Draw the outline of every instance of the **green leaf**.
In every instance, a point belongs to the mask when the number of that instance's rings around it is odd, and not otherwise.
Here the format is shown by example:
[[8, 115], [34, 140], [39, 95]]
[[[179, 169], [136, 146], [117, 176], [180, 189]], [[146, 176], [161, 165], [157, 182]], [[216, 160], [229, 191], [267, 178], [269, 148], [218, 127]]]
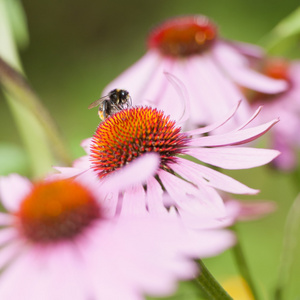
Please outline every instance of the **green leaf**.
[[5, 0], [7, 9], [8, 18], [10, 21], [11, 27], [13, 34], [15, 40], [18, 46], [18, 48], [24, 48], [28, 46], [29, 42], [29, 36], [27, 22], [26, 16], [21, 2], [20, 0]]
[[294, 47], [297, 42], [299, 42], [300, 34], [300, 7], [299, 7], [289, 15], [277, 24], [274, 28], [262, 41], [262, 43], [267, 50], [271, 54], [281, 54], [285, 53], [293, 47]]
[[275, 295], [274, 299], [279, 300], [285, 299], [287, 288], [289, 284], [291, 277], [291, 273], [292, 267], [295, 261], [298, 254], [296, 251], [298, 240], [299, 242], [300, 228], [300, 194], [299, 194], [292, 205], [288, 214], [285, 226], [285, 231], [283, 243], [283, 247], [281, 255], [281, 259], [279, 267], [277, 283], [275, 289]]
[[[21, 73], [22, 68], [17, 49], [17, 36], [24, 39], [26, 30], [22, 33], [20, 27], [25, 26], [25, 23], [20, 4], [17, 0], [0, 0], [0, 83], [3, 88], [4, 94], [16, 123], [30, 160], [33, 177], [40, 177], [49, 172], [52, 165], [56, 163], [61, 163], [65, 165], [70, 165], [71, 161], [63, 139], [62, 139], [54, 121], [39, 99], [29, 86]], [[19, 21], [16, 20], [17, 16], [21, 18]], [[9, 1], [14, 1], [14, 5]]]

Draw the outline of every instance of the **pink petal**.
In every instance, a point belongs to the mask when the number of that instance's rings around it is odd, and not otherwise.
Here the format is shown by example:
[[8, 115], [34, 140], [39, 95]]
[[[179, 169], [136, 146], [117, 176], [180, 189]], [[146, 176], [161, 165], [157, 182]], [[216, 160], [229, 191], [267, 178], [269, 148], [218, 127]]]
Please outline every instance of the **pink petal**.
[[220, 230], [216, 231], [208, 230], [199, 232], [199, 234], [196, 230], [194, 231], [190, 231], [189, 233], [191, 238], [193, 237], [195, 241], [195, 243], [200, 243], [198, 244], [202, 245], [201, 250], [199, 254], [201, 258], [215, 256], [221, 253], [225, 250], [231, 247], [235, 244], [236, 240], [234, 235], [232, 232], [224, 230]]
[[86, 138], [88, 139], [84, 139], [81, 143], [80, 146], [81, 144], [81, 146], [89, 156], [90, 152], [90, 146], [92, 139], [93, 138]]
[[165, 219], [144, 217], [140, 218], [130, 216], [130, 218], [119, 218], [117, 225], [114, 230], [103, 234], [97, 240], [100, 247], [94, 247], [95, 257], [89, 255], [95, 263], [89, 267], [97, 268], [98, 277], [99, 295], [104, 292], [106, 296], [109, 295], [111, 299], [123, 299], [123, 293], [127, 296], [132, 290], [132, 294], [148, 293], [154, 295], [164, 295], [174, 292], [177, 278], [190, 278], [194, 276], [196, 272], [196, 265], [185, 257], [197, 252], [199, 245], [195, 246], [189, 239], [178, 222], [173, 218]]
[[[167, 72], [164, 73], [168, 80], [170, 82], [177, 93], [180, 99], [182, 99], [182, 108], [179, 107], [179, 108], [181, 112], [177, 115], [180, 117], [176, 117], [177, 125], [179, 125], [187, 121], [190, 115], [190, 107], [188, 99], [188, 93], [183, 83], [175, 76]], [[174, 117], [178, 114], [174, 112], [173, 112], [169, 114], [173, 117]], [[172, 100], [172, 105], [174, 108], [174, 100]], [[161, 107], [159, 107], [163, 110], [165, 108]], [[166, 102], [170, 103], [170, 100]]]
[[77, 159], [73, 162], [73, 168], [78, 169], [88, 169], [90, 166], [91, 165], [89, 156], [83, 156]]
[[129, 92], [135, 105], [144, 101], [145, 94], [145, 87], [147, 87], [149, 82], [153, 76], [160, 64], [162, 60], [161, 56], [155, 51], [148, 51], [141, 59], [110, 83], [104, 90], [102, 94], [106, 95], [112, 90], [116, 88], [120, 88], [127, 89]]
[[242, 130], [244, 128], [254, 120], [259, 114], [261, 112], [262, 106], [259, 106], [251, 117], [251, 118], [247, 120], [244, 124], [241, 125], [235, 130], [239, 131], [237, 130]]
[[[206, 175], [203, 171], [203, 169], [198, 168], [199, 165], [184, 159], [178, 158], [177, 164], [173, 164], [171, 167], [173, 171], [188, 181], [193, 183], [197, 185], [200, 191], [197, 196], [199, 199], [205, 199], [209, 200], [209, 204], [213, 206], [215, 211], [215, 217], [216, 215], [216, 208], [218, 208], [221, 214], [217, 216], [224, 216], [224, 206], [223, 201], [219, 194], [215, 190], [210, 188], [211, 184], [207, 180]], [[203, 208], [203, 212], [205, 211]], [[208, 206], [208, 204], [205, 205]]]
[[290, 143], [285, 139], [287, 135], [282, 135], [281, 133], [277, 132], [274, 134], [273, 143], [273, 147], [281, 152], [281, 156], [280, 154], [273, 162], [273, 165], [281, 170], [290, 171], [296, 168], [298, 160], [295, 152], [294, 145]]
[[211, 207], [214, 206], [214, 216], [224, 216], [225, 212], [224, 206], [222, 201], [220, 197], [216, 191], [212, 188], [203, 184], [198, 188], [187, 182], [181, 179], [162, 170], [158, 174], [158, 175], [163, 185], [167, 192], [170, 196], [177, 204], [181, 209], [189, 211], [200, 216], [206, 214], [210, 211], [212, 211]]
[[122, 216], [133, 215], [142, 215], [147, 213], [146, 206], [146, 197], [145, 192], [142, 185], [138, 185], [130, 188], [125, 191], [124, 193], [122, 205], [121, 214]]
[[285, 91], [288, 87], [287, 81], [273, 79], [252, 70], [249, 66], [247, 60], [242, 57], [234, 48], [228, 45], [219, 43], [214, 49], [214, 54], [216, 58], [226, 71], [236, 82], [242, 86], [247, 87], [256, 91], [273, 94]]
[[[18, 234], [15, 228], [11, 227], [6, 227], [8, 228], [2, 228], [0, 232], [0, 247], [9, 243], [15, 240], [18, 235]], [[1, 252], [0, 250], [0, 254], [1, 256]]]
[[[185, 77], [188, 76], [190, 83], [187, 87], [191, 101], [191, 118], [195, 124], [199, 125], [208, 124], [215, 122], [230, 108], [238, 101], [241, 99], [242, 95], [237, 88], [234, 87], [233, 83], [223, 76], [223, 75], [214, 63], [210, 55], [204, 55], [200, 56], [194, 56], [190, 58], [186, 64], [186, 72]], [[216, 89], [216, 80], [219, 87], [220, 88]], [[206, 99], [214, 99], [212, 100], [208, 100]], [[186, 83], [187, 80], [183, 82]]]
[[6, 245], [3, 245], [1, 240], [0, 262], [0, 267], [2, 271], [2, 272], [12, 264], [17, 260], [19, 255], [22, 254], [24, 245], [23, 241], [19, 242], [16, 242], [16, 234], [14, 233], [10, 235], [13, 240], [12, 242]]
[[[197, 177], [201, 176], [207, 180], [207, 185], [211, 186], [216, 188], [230, 193], [243, 194], [255, 194], [259, 192], [258, 190], [252, 189], [230, 177], [226, 175], [205, 166], [189, 161], [185, 159], [178, 158], [179, 162], [178, 162], [181, 166], [185, 166], [186, 170], [194, 177], [191, 177], [192, 182], [198, 184], [199, 179], [198, 181]], [[175, 169], [176, 172], [181, 173]]]
[[222, 118], [217, 122], [213, 124], [206, 126], [193, 130], [192, 130], [185, 132], [189, 135], [199, 135], [210, 132], [220, 127], [230, 120], [235, 114], [241, 103], [241, 99], [240, 101], [237, 101], [237, 105], [234, 106], [232, 110], [231, 110]]
[[273, 126], [280, 120], [276, 119], [270, 122], [251, 128], [249, 128], [235, 132], [231, 132], [224, 134], [215, 135], [196, 138], [193, 139], [189, 142], [190, 146], [195, 146], [199, 147], [200, 146], [205, 147], [212, 146], [217, 147], [215, 146], [237, 145], [246, 143], [254, 140], [261, 136], [269, 130]]
[[233, 225], [236, 219], [230, 215], [219, 218], [213, 217], [213, 212], [209, 215], [204, 215], [200, 217], [196, 214], [193, 214], [185, 210], [177, 209], [183, 224], [188, 228], [194, 230], [194, 229], [198, 230], [200, 229], [204, 230], [211, 229], [215, 229], [227, 227]]
[[31, 182], [28, 179], [17, 174], [11, 174], [11, 175], [4, 177], [0, 177], [0, 198], [2, 202], [6, 209], [13, 212], [17, 211], [22, 200], [30, 193], [32, 186]]
[[[16, 259], [14, 261], [5, 271], [1, 276], [0, 287], [0, 299], [20, 300], [20, 295], [22, 295], [22, 299], [48, 299], [49, 295], [47, 295], [48, 290], [42, 291], [40, 289], [42, 285], [42, 281], [40, 272], [38, 272], [38, 276], [36, 271], [41, 271], [41, 272], [45, 269], [38, 270], [35, 267], [35, 261], [32, 257], [24, 253]], [[32, 284], [34, 281], [34, 287]]]
[[103, 180], [100, 180], [93, 170], [90, 169], [85, 172], [74, 179], [84, 186], [89, 189], [92, 194], [93, 194], [95, 199], [97, 199], [101, 206], [101, 213], [107, 218], [113, 217], [116, 213], [118, 201], [118, 190], [114, 188], [114, 189], [108, 191], [103, 188], [104, 182]]
[[280, 154], [277, 150], [263, 149], [252, 148], [244, 147], [220, 147], [218, 148], [192, 148], [185, 151], [185, 153], [194, 157], [206, 163], [226, 169], [246, 169], [255, 167], [263, 165], [268, 163], [278, 156]]
[[157, 171], [159, 167], [160, 161], [160, 156], [155, 153], [147, 153], [136, 159], [125, 166], [118, 170], [113, 172], [104, 178], [104, 182], [103, 189], [108, 191], [117, 189], [120, 191], [125, 189], [133, 185], [137, 185], [145, 183], [149, 177], [154, 176]]
[[[40, 276], [44, 277], [45, 283], [45, 288], [39, 287], [41, 291], [47, 289], [51, 296], [51, 299], [72, 299], [77, 300], [86, 299], [92, 295], [91, 286], [88, 279], [91, 275], [86, 272], [86, 263], [83, 259], [82, 255], [74, 245], [73, 243], [66, 243], [66, 244], [52, 249], [47, 253], [43, 253], [45, 258], [40, 257], [35, 266], [38, 269], [45, 269], [45, 272], [40, 272]], [[59, 289], [57, 286], [63, 282]], [[45, 249], [42, 249], [45, 252]]]
[[227, 43], [237, 49], [239, 53], [243, 54], [244, 55], [259, 59], [263, 58], [263, 57], [265, 54], [262, 48], [258, 46], [252, 44], [241, 42], [229, 41], [231, 42], [225, 41], [225, 43]]
[[12, 224], [14, 220], [14, 216], [11, 215], [11, 214], [0, 212], [0, 226], [5, 226], [10, 225]]
[[163, 191], [160, 185], [157, 180], [153, 177], [150, 177], [147, 181], [147, 193], [146, 195], [147, 199], [147, 203], [148, 209], [150, 213], [158, 214], [162, 214], [167, 212], [165, 207], [164, 206], [163, 195]]
[[61, 173], [53, 174], [52, 174], [47, 178], [52, 179], [56, 178], [59, 179], [68, 178], [77, 176], [84, 173], [87, 169], [78, 168], [70, 167], [62, 167], [54, 166], [53, 168]]

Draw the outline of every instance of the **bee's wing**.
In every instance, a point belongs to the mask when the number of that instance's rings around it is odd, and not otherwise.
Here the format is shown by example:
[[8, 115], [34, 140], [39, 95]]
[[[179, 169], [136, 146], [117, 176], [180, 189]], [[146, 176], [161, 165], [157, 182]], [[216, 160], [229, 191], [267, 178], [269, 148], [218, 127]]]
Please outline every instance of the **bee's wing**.
[[107, 96], [103, 96], [105, 97], [102, 97], [99, 99], [91, 103], [88, 107], [88, 109], [90, 109], [100, 105], [103, 101], [108, 100], [109, 100], [109, 97]]
[[130, 95], [128, 97], [128, 107], [131, 107], [132, 105], [132, 99]]

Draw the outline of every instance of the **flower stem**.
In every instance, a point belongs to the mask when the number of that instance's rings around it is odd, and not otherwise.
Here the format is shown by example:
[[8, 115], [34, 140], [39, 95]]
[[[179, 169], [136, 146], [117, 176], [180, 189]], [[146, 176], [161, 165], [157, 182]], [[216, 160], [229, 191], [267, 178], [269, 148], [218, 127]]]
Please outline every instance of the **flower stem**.
[[238, 238], [238, 234], [236, 226], [232, 226], [235, 231], [237, 237], [237, 241], [235, 245], [234, 245], [232, 249], [239, 271], [241, 275], [246, 281], [255, 300], [259, 300], [259, 297], [257, 291], [255, 287], [254, 281], [252, 277], [245, 257], [243, 249], [241, 245], [240, 239]]
[[297, 254], [296, 255], [297, 240], [298, 242], [300, 223], [300, 194], [299, 194], [291, 207], [286, 220], [283, 242], [283, 248], [281, 253], [281, 257], [279, 267], [278, 278], [277, 283], [275, 287], [274, 300], [280, 300], [285, 299], [284, 294], [291, 277], [291, 271], [293, 263]]
[[198, 277], [197, 276], [196, 281], [205, 295], [206, 295], [208, 299], [213, 300], [233, 300], [233, 299], [223, 288], [213, 276], [209, 271], [201, 260], [198, 260], [197, 262], [200, 268], [200, 273]]

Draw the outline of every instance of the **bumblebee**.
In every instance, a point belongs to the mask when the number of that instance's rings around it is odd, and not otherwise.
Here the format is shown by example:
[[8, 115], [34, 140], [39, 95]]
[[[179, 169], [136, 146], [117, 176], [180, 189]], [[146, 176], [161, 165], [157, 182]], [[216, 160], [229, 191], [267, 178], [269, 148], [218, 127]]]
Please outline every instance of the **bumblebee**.
[[127, 91], [123, 89], [115, 89], [111, 91], [110, 91], [108, 95], [104, 96], [90, 104], [88, 108], [89, 109], [93, 108], [99, 105], [98, 114], [101, 119], [104, 120], [118, 112], [124, 109], [128, 108], [132, 106], [132, 101], [128, 91]]

